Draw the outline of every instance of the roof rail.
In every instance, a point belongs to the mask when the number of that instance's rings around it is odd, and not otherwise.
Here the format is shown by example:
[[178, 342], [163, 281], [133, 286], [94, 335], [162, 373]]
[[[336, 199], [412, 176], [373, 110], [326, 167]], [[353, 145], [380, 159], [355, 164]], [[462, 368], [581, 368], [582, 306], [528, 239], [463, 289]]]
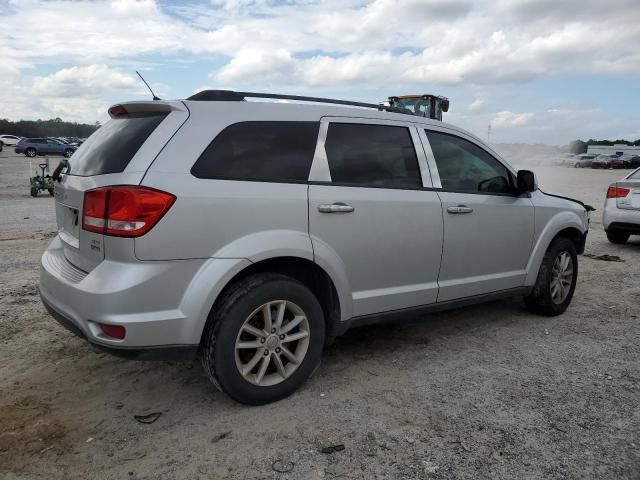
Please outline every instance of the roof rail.
[[411, 111], [403, 108], [367, 103], [344, 100], [294, 95], [266, 93], [246, 92], [239, 92], [228, 90], [203, 90], [187, 98], [187, 100], [194, 101], [242, 101], [246, 98], [259, 98], [276, 99], [291, 100], [342, 105], [369, 108], [373, 108], [380, 111], [384, 111], [414, 115]]

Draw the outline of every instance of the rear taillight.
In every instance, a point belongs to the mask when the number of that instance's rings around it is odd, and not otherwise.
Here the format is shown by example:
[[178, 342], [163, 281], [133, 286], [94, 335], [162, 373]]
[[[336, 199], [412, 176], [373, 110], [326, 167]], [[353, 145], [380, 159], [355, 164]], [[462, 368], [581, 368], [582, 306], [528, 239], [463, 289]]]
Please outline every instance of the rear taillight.
[[83, 229], [89, 231], [106, 235], [125, 237], [139, 237], [149, 231], [162, 217], [168, 210], [176, 199], [174, 195], [147, 187], [133, 186], [116, 186], [112, 187], [104, 187], [84, 192]]
[[619, 187], [614, 186], [610, 186], [608, 189], [607, 194], [607, 198], [621, 198], [625, 197], [629, 194], [630, 190], [630, 189]]

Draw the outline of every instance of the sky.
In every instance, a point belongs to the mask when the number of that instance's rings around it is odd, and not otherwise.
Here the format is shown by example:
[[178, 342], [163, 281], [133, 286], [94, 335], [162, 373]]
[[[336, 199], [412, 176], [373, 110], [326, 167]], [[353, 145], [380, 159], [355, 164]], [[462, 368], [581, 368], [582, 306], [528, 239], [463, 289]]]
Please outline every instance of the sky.
[[434, 93], [450, 97], [451, 107], [444, 119], [485, 138], [490, 123], [492, 143], [542, 143], [559, 146], [577, 138], [640, 139], [640, 0], [373, 0], [220, 0], [179, 2], [146, 0], [86, 1], [0, 0], [0, 118], [19, 119], [55, 118], [89, 123], [106, 120], [109, 104], [151, 97], [134, 72], [139, 70], [162, 99], [185, 98], [204, 88], [264, 91], [379, 102], [394, 94]]

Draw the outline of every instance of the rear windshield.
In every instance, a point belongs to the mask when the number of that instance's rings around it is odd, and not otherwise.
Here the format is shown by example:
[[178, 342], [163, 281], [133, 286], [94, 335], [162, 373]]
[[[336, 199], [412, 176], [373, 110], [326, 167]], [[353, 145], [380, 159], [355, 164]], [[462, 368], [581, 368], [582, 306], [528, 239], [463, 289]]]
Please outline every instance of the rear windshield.
[[169, 113], [166, 112], [152, 114], [134, 115], [110, 120], [101, 127], [84, 142], [73, 155], [70, 160], [70, 174], [80, 176], [91, 176], [123, 172], [138, 150], [156, 128]]

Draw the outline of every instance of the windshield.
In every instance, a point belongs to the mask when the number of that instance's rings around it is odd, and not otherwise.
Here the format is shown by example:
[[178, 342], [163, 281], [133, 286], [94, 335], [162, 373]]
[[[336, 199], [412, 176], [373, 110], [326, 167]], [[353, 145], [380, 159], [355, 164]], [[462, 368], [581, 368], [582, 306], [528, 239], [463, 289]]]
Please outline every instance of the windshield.
[[101, 127], [84, 142], [70, 159], [70, 175], [89, 176], [123, 172], [131, 160], [143, 144], [156, 128], [166, 117], [167, 112], [153, 114], [135, 115], [110, 120]]

